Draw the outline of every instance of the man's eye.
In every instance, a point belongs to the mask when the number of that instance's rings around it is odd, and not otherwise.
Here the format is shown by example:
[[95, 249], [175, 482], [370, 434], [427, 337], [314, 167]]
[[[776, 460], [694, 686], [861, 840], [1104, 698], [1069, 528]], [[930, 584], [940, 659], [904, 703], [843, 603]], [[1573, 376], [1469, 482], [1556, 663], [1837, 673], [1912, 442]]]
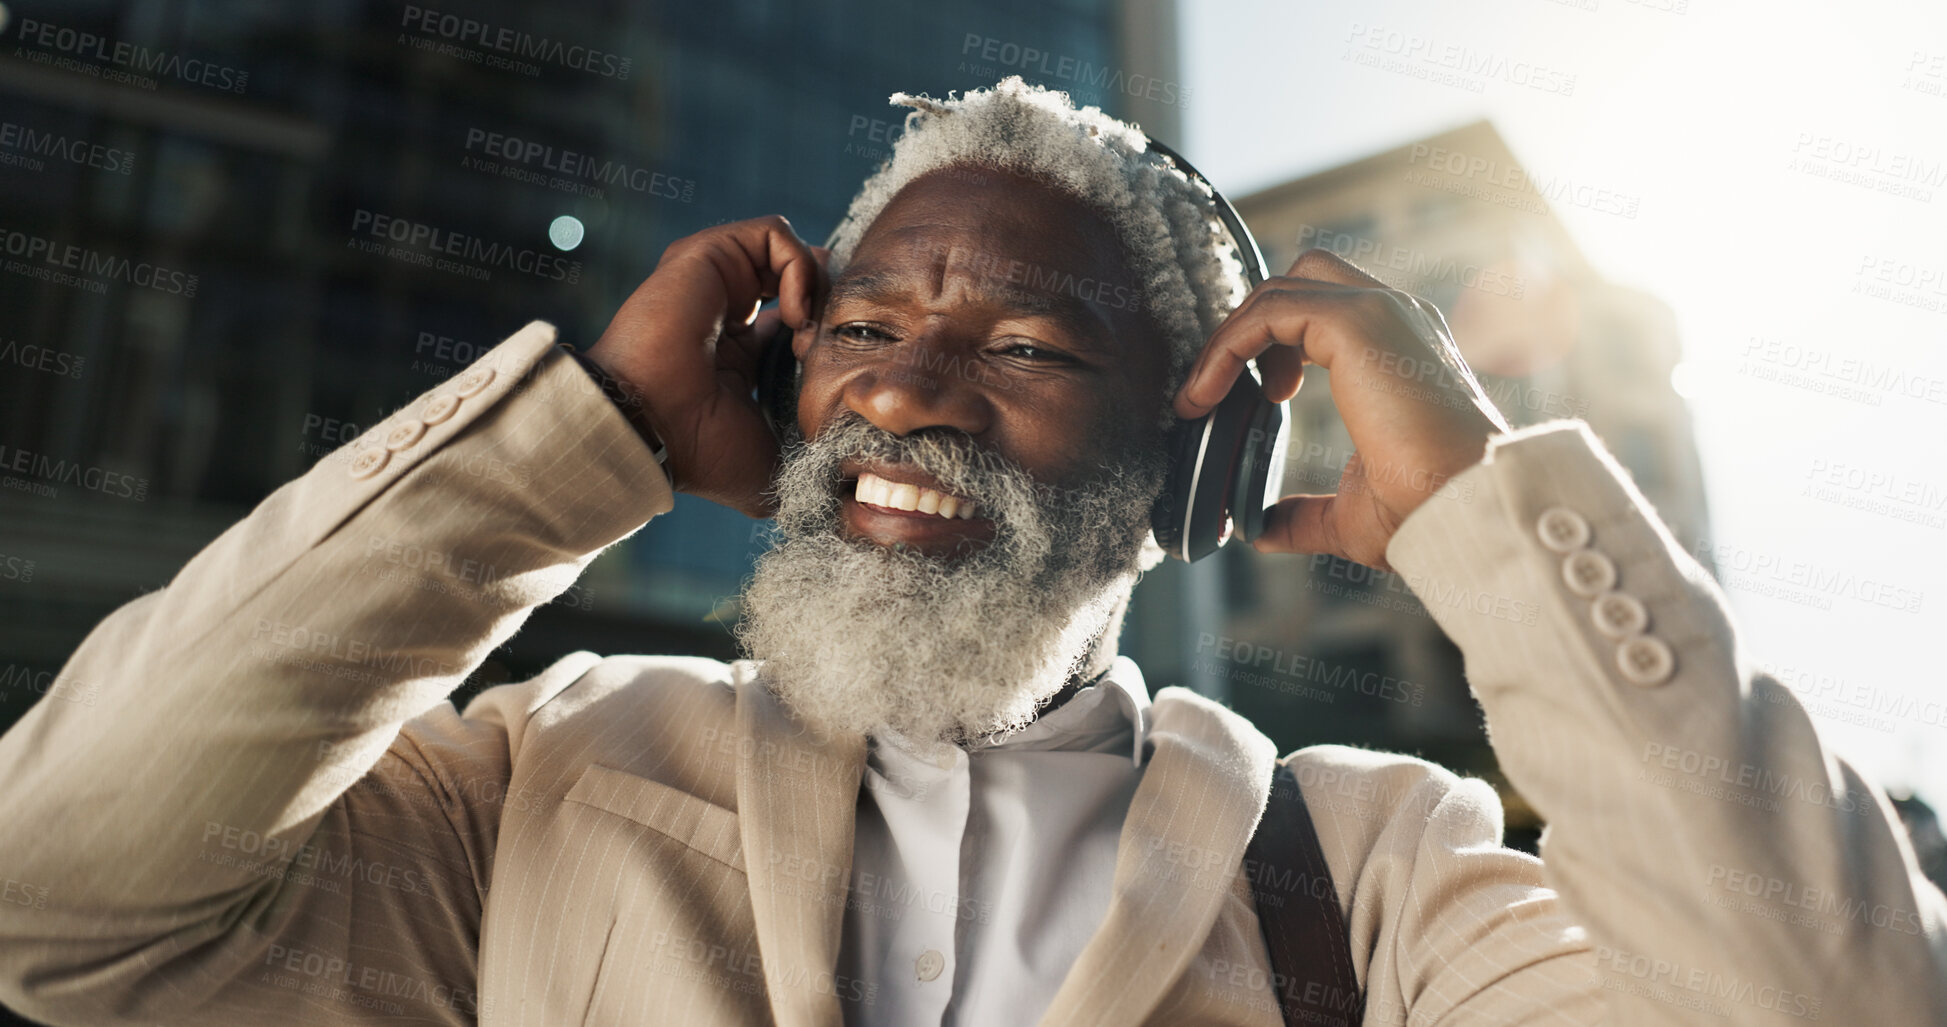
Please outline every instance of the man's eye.
[[1067, 362], [1070, 358], [1066, 354], [1048, 347], [1030, 343], [1019, 342], [1008, 345], [1001, 351], [1006, 354], [1033, 361], [1052, 362]]
[[867, 323], [853, 322], [840, 325], [834, 331], [840, 337], [860, 342], [875, 343], [897, 341], [897, 337], [882, 327]]

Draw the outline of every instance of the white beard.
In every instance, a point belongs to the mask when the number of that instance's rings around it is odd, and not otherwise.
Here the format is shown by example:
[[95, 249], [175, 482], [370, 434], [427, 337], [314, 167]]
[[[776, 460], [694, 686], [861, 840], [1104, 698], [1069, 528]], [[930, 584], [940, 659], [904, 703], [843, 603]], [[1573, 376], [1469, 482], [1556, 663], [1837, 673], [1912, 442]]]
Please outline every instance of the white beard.
[[[957, 433], [893, 436], [852, 415], [829, 426], [815, 442], [789, 445], [778, 481], [780, 544], [763, 556], [743, 593], [739, 636], [748, 655], [763, 662], [764, 681], [803, 721], [824, 732], [899, 736], [917, 742], [962, 742], [1020, 728], [1084, 666], [1113, 629], [1142, 567], [1151, 505], [1162, 484], [1163, 460], [1156, 451], [1123, 453], [1120, 467], [1061, 490], [1038, 486], [1021, 469]], [[994, 539], [954, 563], [843, 537], [838, 520], [837, 466], [852, 456], [913, 465], [938, 478], [946, 490], [974, 501], [997, 524]]]

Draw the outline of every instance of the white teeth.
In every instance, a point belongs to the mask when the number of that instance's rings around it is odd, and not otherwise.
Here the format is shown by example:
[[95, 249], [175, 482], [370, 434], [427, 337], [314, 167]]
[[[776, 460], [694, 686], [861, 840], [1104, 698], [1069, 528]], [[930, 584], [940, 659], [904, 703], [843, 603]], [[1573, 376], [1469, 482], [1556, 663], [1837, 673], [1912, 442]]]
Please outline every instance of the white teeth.
[[855, 497], [859, 502], [877, 505], [884, 505], [884, 485], [881, 480], [869, 475], [861, 475], [857, 481]]
[[854, 497], [860, 502], [895, 509], [936, 514], [944, 518], [968, 519], [972, 517], [975, 504], [968, 500], [909, 483], [892, 482], [868, 472], [859, 474]]

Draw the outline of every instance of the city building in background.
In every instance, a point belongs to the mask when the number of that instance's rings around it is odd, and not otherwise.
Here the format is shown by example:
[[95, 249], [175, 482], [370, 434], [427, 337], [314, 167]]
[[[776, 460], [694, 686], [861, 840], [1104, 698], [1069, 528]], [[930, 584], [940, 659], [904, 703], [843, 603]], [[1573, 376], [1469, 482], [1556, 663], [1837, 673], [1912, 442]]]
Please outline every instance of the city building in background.
[[[1516, 428], [1556, 418], [1583, 418], [1626, 468], [1686, 549], [1695, 553], [1708, 525], [1702, 478], [1686, 408], [1670, 382], [1681, 353], [1673, 317], [1656, 298], [1602, 281], [1553, 214], [1555, 205], [1578, 203], [1630, 218], [1638, 198], [1530, 176], [1489, 123], [1478, 122], [1237, 199], [1275, 274], [1313, 246], [1339, 254], [1393, 286], [1432, 300], [1444, 311], [1456, 341], [1493, 402]], [[1335, 740], [1412, 753], [1497, 781], [1508, 806], [1511, 841], [1528, 842], [1539, 825], [1498, 773], [1455, 649], [1401, 578], [1330, 557], [1269, 560], [1226, 551], [1224, 625], [1202, 652], [1220, 666], [1228, 700], [1286, 748]], [[1350, 441], [1330, 401], [1328, 374], [1312, 367], [1292, 408], [1294, 431], [1285, 480], [1287, 492], [1331, 492], [1351, 452]], [[1434, 384], [1445, 369], [1433, 363], [1398, 369], [1409, 380]]]
[[[12, 470], [0, 495], [1, 555], [26, 568], [31, 587], [0, 587], [0, 728], [22, 714], [89, 630], [118, 605], [163, 586], [194, 553], [276, 488], [536, 317], [554, 322], [565, 342], [588, 346], [672, 241], [718, 223], [777, 212], [818, 243], [897, 137], [906, 111], [886, 103], [895, 90], [941, 95], [1018, 74], [1174, 136], [1187, 97], [1174, 79], [1174, 3], [1164, 0], [912, 4], [873, 0], [824, 9], [785, 5], [469, 3], [461, 8], [348, 0], [296, 6], [71, 0], [0, 6], [0, 213], [9, 255], [48, 274], [0, 273], [0, 346], [31, 347], [37, 368], [12, 360], [0, 373], [0, 461]], [[607, 554], [480, 669], [456, 700], [487, 684], [526, 676], [573, 649], [733, 656], [734, 598], [768, 526], [681, 495], [673, 512]], [[411, 572], [431, 557], [406, 548], [372, 555]], [[482, 467], [481, 474], [519, 478], [519, 467]]]

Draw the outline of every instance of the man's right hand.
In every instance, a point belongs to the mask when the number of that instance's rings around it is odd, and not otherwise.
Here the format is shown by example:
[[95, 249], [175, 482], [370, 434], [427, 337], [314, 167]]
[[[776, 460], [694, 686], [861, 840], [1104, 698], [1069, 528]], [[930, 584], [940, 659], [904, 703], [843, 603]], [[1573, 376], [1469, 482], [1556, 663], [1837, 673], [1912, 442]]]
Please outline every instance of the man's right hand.
[[[631, 413], [669, 448], [665, 467], [674, 488], [757, 517], [770, 516], [772, 502], [766, 492], [779, 460], [779, 445], [751, 396], [763, 342], [787, 324], [800, 327], [815, 318], [827, 287], [823, 249], [807, 246], [783, 217], [774, 215], [714, 227], [676, 241], [664, 253], [654, 273], [626, 300], [588, 357], [643, 398], [642, 408]], [[779, 308], [752, 319], [759, 304], [776, 297]]]

